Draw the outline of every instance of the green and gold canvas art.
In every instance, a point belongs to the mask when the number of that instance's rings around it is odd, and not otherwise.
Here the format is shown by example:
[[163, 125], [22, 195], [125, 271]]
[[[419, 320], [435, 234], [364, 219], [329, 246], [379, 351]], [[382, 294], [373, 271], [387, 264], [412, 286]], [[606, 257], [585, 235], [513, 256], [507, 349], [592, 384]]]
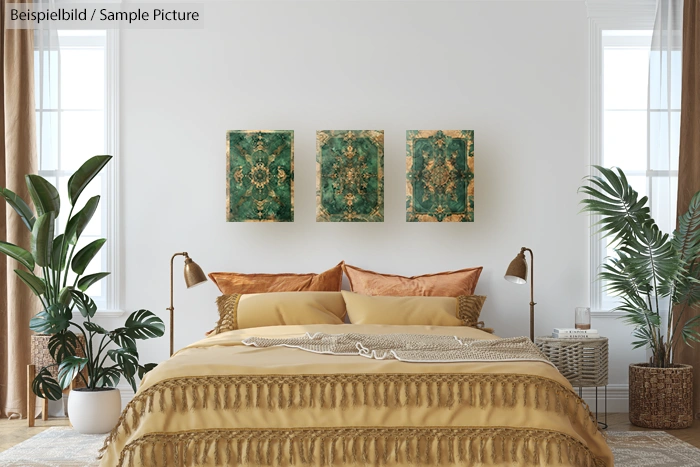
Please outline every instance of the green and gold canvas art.
[[406, 221], [411, 222], [474, 222], [474, 135], [472, 130], [408, 130], [407, 135], [407, 154], [406, 158], [407, 176], [407, 212]]
[[294, 175], [293, 146], [294, 132], [290, 130], [247, 130], [243, 131], [228, 131], [226, 136], [227, 152], [227, 222], [293, 222], [294, 218], [293, 202], [294, 196]]
[[383, 171], [384, 149], [384, 132], [373, 130], [326, 130], [317, 132], [317, 222], [384, 222], [384, 176]]

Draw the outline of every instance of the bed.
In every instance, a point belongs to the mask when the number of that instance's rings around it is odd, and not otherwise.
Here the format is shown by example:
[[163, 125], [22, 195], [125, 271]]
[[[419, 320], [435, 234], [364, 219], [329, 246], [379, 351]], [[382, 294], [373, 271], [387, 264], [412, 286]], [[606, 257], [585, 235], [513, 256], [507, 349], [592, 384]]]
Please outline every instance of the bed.
[[120, 467], [198, 465], [348, 465], [502, 465], [613, 466], [613, 456], [589, 409], [554, 366], [542, 361], [480, 361], [433, 363], [411, 363], [389, 359], [379, 360], [350, 356], [324, 355], [286, 347], [255, 347], [242, 344], [245, 338], [262, 337], [281, 339], [316, 333], [410, 334], [454, 336], [460, 338], [499, 339], [493, 335], [473, 327], [336, 324], [332, 325], [268, 326], [223, 332], [185, 347], [145, 376], [136, 395], [123, 412], [117, 427], [106, 439], [100, 466]]

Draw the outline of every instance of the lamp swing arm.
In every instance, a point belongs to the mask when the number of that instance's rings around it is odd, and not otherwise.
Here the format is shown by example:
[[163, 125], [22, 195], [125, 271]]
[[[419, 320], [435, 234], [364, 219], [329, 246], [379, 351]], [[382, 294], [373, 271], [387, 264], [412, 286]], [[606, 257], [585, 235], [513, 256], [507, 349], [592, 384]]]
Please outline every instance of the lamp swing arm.
[[170, 262], [170, 306], [165, 309], [169, 311], [170, 337], [170, 356], [172, 356], [174, 348], [174, 261], [177, 256], [184, 256], [185, 258], [189, 258], [188, 252], [179, 252], [172, 255]]
[[534, 256], [533, 251], [529, 248], [525, 247], [521, 247], [521, 253], [529, 252], [531, 259], [529, 264], [530, 268], [530, 281], [531, 297], [530, 306], [533, 307], [537, 304], [534, 301]]
[[531, 258], [529, 263], [530, 269], [530, 322], [530, 338], [534, 343], [534, 331], [535, 323], [534, 318], [535, 308], [536, 302], [534, 302], [534, 255], [532, 250], [526, 247], [521, 247], [521, 252], [523, 255], [525, 251], [529, 252]]

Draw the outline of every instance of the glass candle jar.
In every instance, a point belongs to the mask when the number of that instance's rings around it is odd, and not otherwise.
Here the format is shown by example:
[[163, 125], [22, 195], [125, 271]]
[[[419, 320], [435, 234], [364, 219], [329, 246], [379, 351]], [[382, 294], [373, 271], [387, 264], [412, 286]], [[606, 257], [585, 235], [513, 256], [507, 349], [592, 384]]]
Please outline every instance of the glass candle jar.
[[575, 310], [575, 328], [578, 329], [588, 330], [591, 326], [591, 321], [590, 308], [586, 307], [576, 307]]

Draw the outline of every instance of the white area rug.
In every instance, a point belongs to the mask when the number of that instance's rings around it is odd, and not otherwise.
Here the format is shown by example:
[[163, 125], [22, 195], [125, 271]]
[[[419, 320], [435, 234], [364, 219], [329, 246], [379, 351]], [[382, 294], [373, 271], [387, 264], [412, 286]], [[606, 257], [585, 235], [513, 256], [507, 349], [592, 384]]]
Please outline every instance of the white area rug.
[[0, 453], [0, 467], [93, 467], [98, 465], [97, 454], [103, 443], [106, 435], [83, 435], [69, 427], [52, 427], [9, 449]]
[[[68, 427], [52, 427], [29, 439], [5, 451], [0, 454], [0, 467], [94, 467], [98, 465], [97, 452], [102, 446], [105, 435], [82, 435]], [[677, 467], [700, 467], [700, 450], [664, 432], [640, 431], [621, 432], [607, 431], [608, 441], [615, 455], [615, 467], [650, 467], [654, 466]]]

